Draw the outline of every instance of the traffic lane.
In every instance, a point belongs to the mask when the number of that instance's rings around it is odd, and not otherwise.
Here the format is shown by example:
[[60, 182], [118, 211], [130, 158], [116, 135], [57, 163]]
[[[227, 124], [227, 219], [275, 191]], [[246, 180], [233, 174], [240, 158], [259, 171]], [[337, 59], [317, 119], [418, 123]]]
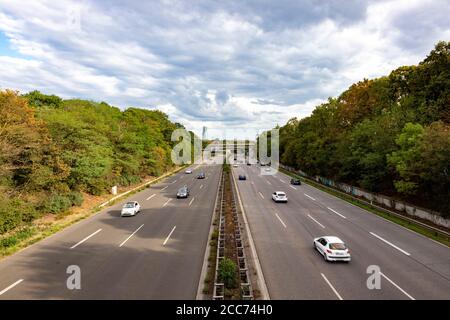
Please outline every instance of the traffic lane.
[[[384, 219], [335, 197], [325, 192], [305, 184], [300, 187], [307, 194], [312, 196], [325, 207], [334, 210], [347, 218], [351, 222], [384, 238], [390, 239], [393, 242], [416, 258], [419, 262], [450, 280], [450, 248]], [[281, 175], [286, 176], [282, 172]]]
[[[351, 264], [353, 265], [355, 260], [362, 263], [362, 267], [358, 273], [363, 276], [364, 283], [367, 277], [366, 268], [371, 265], [376, 265], [381, 267], [383, 274], [412, 296], [422, 299], [426, 299], [433, 298], [437, 299], [448, 298], [450, 293], [449, 281], [445, 278], [430, 269], [412, 256], [405, 255], [400, 248], [394, 248], [375, 237], [367, 230], [340, 216], [329, 210], [317, 200], [313, 200], [300, 191], [296, 192], [292, 190], [289, 194], [289, 201], [293, 203], [295, 207], [301, 207], [306, 209], [306, 213], [313, 217], [323, 225], [325, 226], [324, 232], [339, 236], [349, 245], [352, 252], [353, 260]], [[385, 278], [384, 283], [389, 287], [399, 289]], [[337, 281], [343, 280], [343, 275], [339, 272], [336, 276]], [[417, 280], [411, 283], [410, 279], [417, 279]], [[373, 292], [381, 292], [378, 290], [370, 290]], [[409, 297], [400, 290], [405, 297]]]
[[[26, 277], [28, 281], [20, 284], [13, 292], [18, 292], [20, 298], [20, 288], [24, 288], [25, 293], [39, 299], [42, 292], [48, 292], [50, 297], [61, 287], [61, 280], [51, 281], [53, 274], [61, 274], [61, 265], [65, 266], [71, 264], [66, 259], [72, 255], [79, 256], [84, 254], [83, 260], [93, 260], [93, 264], [106, 258], [110, 255], [111, 251], [115, 244], [111, 243], [111, 239], [117, 239], [122, 238], [132, 230], [141, 222], [143, 215], [141, 214], [134, 218], [129, 218], [117, 219], [117, 214], [122, 204], [118, 204], [111, 209], [106, 209], [92, 218], [83, 221], [67, 232], [62, 231], [61, 234], [57, 234], [49, 240], [54, 240], [37, 244], [31, 248], [6, 259], [0, 265], [1, 270], [3, 275], [0, 280], [0, 288], [4, 287], [13, 279], [18, 277], [22, 278]], [[102, 231], [90, 239], [73, 250], [69, 249], [77, 241], [82, 239], [93, 230], [100, 230]], [[146, 196], [147, 188], [140, 193], [133, 196], [133, 200], [140, 200]], [[83, 250], [87, 243], [93, 244], [97, 250]], [[36, 270], [42, 270], [47, 277], [40, 275], [36, 275]], [[7, 291], [0, 298], [3, 298], [11, 292]], [[142, 212], [145, 212], [146, 206], [144, 203]], [[152, 204], [158, 199], [152, 199]], [[116, 214], [107, 215], [112, 212]], [[27, 284], [29, 289], [25, 289]], [[55, 287], [52, 289], [51, 284]], [[29, 279], [33, 279], [34, 283]]]
[[[305, 259], [310, 259], [315, 266], [318, 273], [326, 276], [340, 296], [344, 299], [384, 299], [388, 298], [403, 299], [406, 297], [394, 288], [388, 286], [383, 288], [383, 290], [368, 290], [366, 283], [368, 276], [366, 272], [366, 259], [371, 257], [359, 258], [355, 264], [353, 260], [350, 264], [340, 263], [329, 263], [325, 262], [321, 255], [313, 248], [313, 239], [325, 235], [327, 231], [328, 227], [323, 228], [323, 221], [317, 217], [316, 208], [309, 208], [302, 202], [293, 201], [292, 195], [295, 191], [290, 192], [285, 190], [286, 185], [271, 176], [262, 176], [262, 180], [270, 179], [271, 185], [262, 182], [258, 187], [263, 193], [267, 195], [266, 204], [267, 209], [277, 212], [287, 226], [286, 232], [290, 234], [295, 239], [292, 243], [298, 243], [300, 242], [308, 244], [303, 252], [294, 250], [291, 254], [301, 256]], [[276, 204], [271, 200], [270, 196], [274, 190], [286, 191], [290, 202]], [[345, 239], [341, 234], [333, 234], [341, 237]]]
[[267, 210], [267, 203], [261, 199], [256, 190], [256, 185], [259, 181], [254, 181], [252, 176], [248, 176], [248, 181], [238, 181], [238, 187], [254, 241], [271, 299], [337, 299], [316, 269], [316, 265], [310, 258], [311, 241], [305, 242], [294, 237], [292, 233], [288, 233], [272, 211]]
[[[193, 187], [193, 193], [200, 200], [189, 205], [188, 199], [175, 199], [167, 206], [158, 210], [156, 214], [167, 217], [161, 221], [155, 221], [147, 222], [144, 228], [129, 241], [111, 261], [90, 272], [88, 281], [90, 289], [80, 291], [76, 298], [91, 299], [194, 299], [196, 293], [209, 231], [214, 202], [209, 200], [215, 198], [219, 175], [219, 170], [211, 176], [208, 188]], [[111, 288], [107, 287], [110, 279], [116, 279]]]

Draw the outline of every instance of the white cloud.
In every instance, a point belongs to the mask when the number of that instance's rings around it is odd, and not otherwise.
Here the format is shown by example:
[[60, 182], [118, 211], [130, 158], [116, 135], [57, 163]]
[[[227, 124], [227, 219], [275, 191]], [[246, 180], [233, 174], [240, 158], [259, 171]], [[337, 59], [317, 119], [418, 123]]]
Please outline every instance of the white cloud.
[[419, 63], [438, 41], [448, 39], [450, 35], [450, 23], [445, 14], [450, 11], [450, 2], [446, 0], [355, 1], [351, 0], [317, 3], [313, 6], [310, 1], [245, 2], [237, 1], [216, 2], [154, 1], [150, 2], [130, 1], [125, 4], [114, 1], [108, 4], [97, 1], [26, 1], [0, 0], [0, 29], [10, 40], [10, 44], [21, 57], [0, 56], [0, 87], [27, 91], [36, 89], [65, 97], [79, 97], [105, 101], [122, 107], [135, 106], [158, 108], [167, 113], [173, 119], [200, 133], [203, 125], [220, 134], [226, 129], [233, 133], [254, 136], [255, 132], [268, 129], [293, 117], [303, 117], [309, 115], [315, 106], [330, 97], [338, 95], [352, 83], [363, 79], [385, 75], [398, 66]]

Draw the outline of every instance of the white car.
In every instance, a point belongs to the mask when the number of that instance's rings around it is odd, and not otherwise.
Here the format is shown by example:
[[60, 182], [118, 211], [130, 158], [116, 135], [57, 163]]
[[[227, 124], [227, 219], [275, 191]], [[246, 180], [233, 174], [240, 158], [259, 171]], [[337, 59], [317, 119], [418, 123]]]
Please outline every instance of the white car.
[[238, 164], [234, 164], [233, 167], [237, 168], [238, 166]]
[[193, 170], [192, 172], [192, 169], [188, 169], [184, 172], [187, 174], [192, 174]]
[[139, 211], [140, 213], [140, 205], [139, 203], [135, 201], [131, 201], [124, 204], [123, 208], [122, 206], [121, 215], [122, 217], [127, 216], [135, 216]]
[[340, 261], [351, 262], [351, 256], [349, 250], [346, 245], [342, 240], [337, 237], [333, 236], [322, 236], [324, 237], [315, 238], [313, 244], [316, 250], [323, 255], [325, 261]]
[[272, 199], [276, 202], [287, 202], [288, 200], [288, 199], [285, 193], [281, 191], [277, 191], [272, 194]]

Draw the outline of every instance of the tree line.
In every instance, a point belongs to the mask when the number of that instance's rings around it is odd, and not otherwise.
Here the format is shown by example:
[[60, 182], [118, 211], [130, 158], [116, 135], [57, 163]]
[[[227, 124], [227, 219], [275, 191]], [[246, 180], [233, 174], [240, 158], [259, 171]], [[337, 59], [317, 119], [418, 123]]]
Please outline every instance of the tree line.
[[171, 140], [172, 131], [183, 126], [169, 121], [168, 116], [160, 111], [130, 108], [123, 111], [104, 102], [96, 102], [75, 99], [65, 100], [53, 95], [46, 95], [36, 91], [21, 95], [17, 92], [3, 89], [0, 93], [0, 234], [33, 220], [47, 213], [57, 214], [83, 202], [83, 193], [98, 195], [108, 192], [113, 185], [125, 186], [136, 183], [149, 175], [158, 176], [172, 168], [171, 151], [174, 144]]
[[317, 106], [310, 116], [302, 119], [293, 118], [280, 128], [280, 162], [284, 164], [304, 171], [310, 175], [319, 175], [338, 181], [361, 187], [369, 191], [393, 196], [423, 207], [429, 208], [439, 212], [444, 216], [450, 216], [450, 42], [443, 42], [438, 43], [425, 59], [416, 66], [404, 66], [393, 71], [387, 76], [371, 80], [366, 79], [352, 85], [337, 98], [329, 98], [327, 102]]

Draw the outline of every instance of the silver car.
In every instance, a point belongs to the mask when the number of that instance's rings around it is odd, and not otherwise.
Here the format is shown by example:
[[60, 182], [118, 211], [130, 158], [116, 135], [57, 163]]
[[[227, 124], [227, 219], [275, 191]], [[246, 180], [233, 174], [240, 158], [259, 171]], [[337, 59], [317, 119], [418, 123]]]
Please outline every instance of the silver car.
[[140, 213], [140, 207], [139, 203], [135, 201], [131, 201], [124, 204], [123, 208], [122, 206], [121, 215], [122, 217], [127, 216], [135, 216], [139, 211]]

